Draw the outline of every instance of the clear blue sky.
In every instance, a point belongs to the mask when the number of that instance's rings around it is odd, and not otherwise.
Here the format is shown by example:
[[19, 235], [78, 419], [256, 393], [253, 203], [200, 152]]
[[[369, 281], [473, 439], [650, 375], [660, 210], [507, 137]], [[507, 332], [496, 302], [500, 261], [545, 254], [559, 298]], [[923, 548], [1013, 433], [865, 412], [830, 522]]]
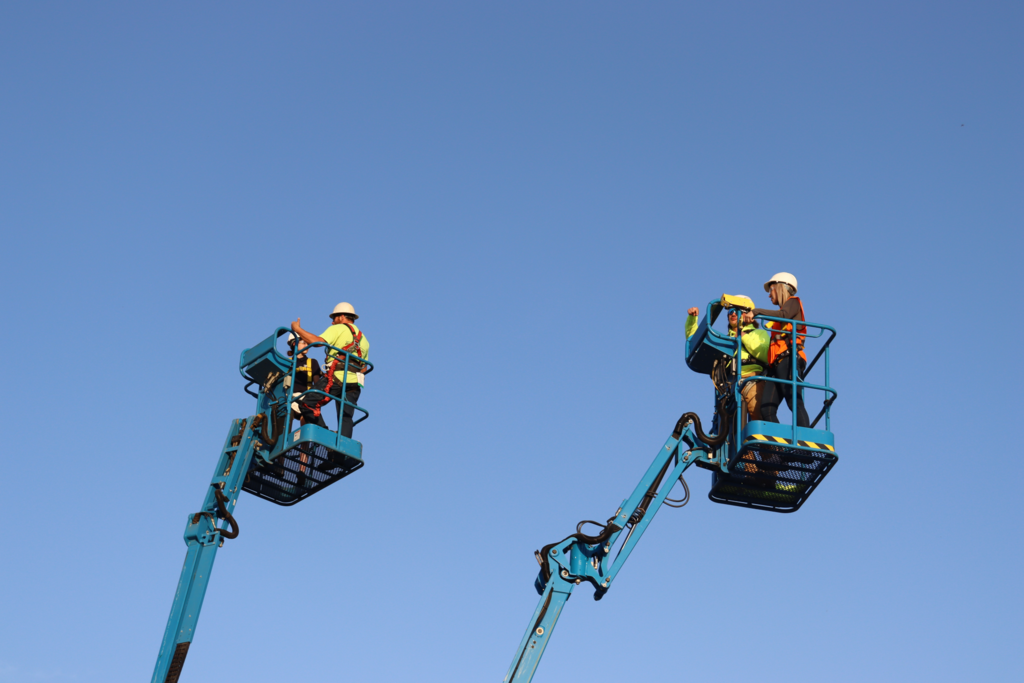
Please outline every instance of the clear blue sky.
[[602, 603], [581, 588], [568, 604], [535, 680], [996, 681], [1024, 680], [1022, 480], [1017, 447], [1024, 156], [1024, 9], [1012, 2], [824, 3], [291, 3], [4, 3], [0, 10], [0, 208], [6, 391], [0, 402], [5, 443], [0, 681], [148, 681], [183, 559], [185, 517], [199, 507], [229, 422], [253, 410], [237, 372], [238, 353], [296, 317], [319, 332], [337, 301], [355, 303], [377, 367], [362, 397], [372, 419], [357, 429], [367, 461], [364, 470], [292, 509], [244, 496], [236, 509], [242, 535], [221, 550], [182, 681], [500, 681], [536, 604], [534, 549], [569, 534], [580, 519], [606, 519], [630, 491], [684, 410], [711, 416], [711, 384], [682, 363], [684, 310], [730, 291], [768, 304], [760, 286], [776, 270], [796, 273], [810, 318], [839, 328], [834, 357], [836, 469], [798, 514], [775, 515], [711, 504], [708, 472], [691, 472], [692, 504], [660, 513]]

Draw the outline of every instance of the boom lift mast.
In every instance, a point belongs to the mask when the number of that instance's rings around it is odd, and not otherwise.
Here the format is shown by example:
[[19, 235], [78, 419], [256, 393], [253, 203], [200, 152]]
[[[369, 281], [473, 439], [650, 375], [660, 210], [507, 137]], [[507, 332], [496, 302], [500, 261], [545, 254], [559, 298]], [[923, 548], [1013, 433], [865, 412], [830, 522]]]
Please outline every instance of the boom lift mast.
[[[277, 339], [289, 331], [280, 327], [273, 334], [255, 346], [242, 352], [239, 370], [248, 383], [244, 390], [257, 399], [257, 414], [232, 422], [200, 511], [189, 515], [184, 535], [187, 552], [151, 683], [177, 683], [192, 640], [217, 552], [225, 540], [238, 537], [238, 526], [232, 514], [242, 490], [280, 505], [293, 505], [363, 467], [362, 446], [359, 442], [308, 423], [290, 434], [291, 403], [304, 397], [324, 397], [335, 402], [340, 412], [343, 403], [362, 413], [356, 424], [369, 417], [364, 408], [315, 389], [293, 397], [297, 356], [289, 359], [277, 350]], [[374, 366], [341, 349], [318, 342], [339, 359], [336, 370], [369, 373]]]
[[[716, 410], [712, 437], [704, 433], [698, 415], [685, 412], [634, 490], [604, 525], [585, 521], [577, 525], [577, 532], [534, 553], [541, 568], [534, 585], [541, 598], [503, 682], [508, 683], [530, 683], [563, 608], [575, 587], [585, 581], [595, 586], [594, 599], [601, 600], [663, 503], [681, 507], [690, 496], [675, 502], [667, 497], [678, 479], [686, 487], [683, 475], [692, 464], [713, 471], [710, 499], [714, 502], [779, 512], [797, 511], [837, 461], [830, 425], [830, 407], [838, 395], [829, 385], [829, 347], [836, 334], [832, 327], [808, 322], [803, 326], [817, 331], [806, 336], [812, 339], [831, 333], [801, 378], [779, 379], [760, 376], [735, 380], [742, 377], [742, 324], [733, 338], [711, 327], [725, 305], [750, 310], [754, 304], [746, 299], [725, 296], [708, 304], [706, 315], [686, 345], [687, 366], [698, 373], [711, 375], [715, 385]], [[740, 396], [743, 386], [750, 381], [789, 383], [796, 395], [806, 389], [824, 391], [826, 399], [811, 428], [797, 427], [795, 413], [791, 425], [754, 421], [744, 424]], [[820, 386], [803, 381], [824, 353], [825, 383]], [[595, 536], [582, 533], [585, 523], [601, 528]], [[794, 348], [799, 325], [787, 333]], [[812, 429], [824, 415], [825, 430]], [[764, 320], [790, 322], [764, 315]]]

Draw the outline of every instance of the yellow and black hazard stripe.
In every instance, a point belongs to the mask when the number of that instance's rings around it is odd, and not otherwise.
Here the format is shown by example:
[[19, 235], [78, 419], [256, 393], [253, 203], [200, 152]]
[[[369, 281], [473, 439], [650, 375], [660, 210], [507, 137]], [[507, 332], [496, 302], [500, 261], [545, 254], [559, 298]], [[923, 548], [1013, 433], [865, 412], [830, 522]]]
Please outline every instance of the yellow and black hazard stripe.
[[[753, 440], [788, 445], [792, 445], [793, 441], [780, 437], [756, 434], [753, 434], [749, 436]], [[835, 453], [833, 446], [827, 444], [798, 440], [797, 445], [808, 448], [823, 450]]]

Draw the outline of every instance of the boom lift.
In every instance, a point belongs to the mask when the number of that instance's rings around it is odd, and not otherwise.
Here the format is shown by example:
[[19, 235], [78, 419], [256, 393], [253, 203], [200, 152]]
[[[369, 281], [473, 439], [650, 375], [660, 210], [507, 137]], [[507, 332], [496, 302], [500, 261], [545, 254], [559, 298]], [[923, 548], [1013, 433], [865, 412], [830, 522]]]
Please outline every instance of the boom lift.
[[[184, 534], [187, 552], [151, 683], [177, 683], [193, 637], [217, 550], [225, 540], [238, 537], [238, 526], [232, 514], [241, 490], [280, 505], [293, 505], [363, 467], [361, 443], [313, 424], [306, 424], [291, 433], [291, 403], [306, 396], [334, 402], [340, 414], [344, 404], [361, 413], [354, 425], [366, 419], [369, 413], [362, 407], [313, 388], [293, 398], [297, 356], [289, 358], [277, 350], [278, 338], [289, 332], [286, 328], [279, 328], [256, 346], [242, 351], [239, 365], [240, 373], [249, 382], [243, 389], [257, 400], [257, 414], [232, 422], [200, 511], [189, 515]], [[342, 349], [318, 342], [313, 347], [323, 346], [338, 360], [331, 370], [369, 373], [374, 366]]]
[[[594, 600], [602, 599], [662, 503], [681, 508], [690, 498], [683, 474], [692, 465], [713, 471], [709, 499], [718, 503], [786, 513], [798, 510], [837, 462], [830, 425], [830, 409], [838, 394], [829, 385], [830, 345], [837, 332], [826, 324], [806, 323], [789, 331], [791, 348], [805, 325], [808, 339], [824, 339], [818, 352], [800, 378], [781, 379], [758, 376], [736, 380], [742, 376], [742, 324], [738, 325], [737, 336], [728, 336], [711, 327], [724, 307], [752, 310], [753, 304], [748, 298], [724, 296], [710, 303], [698, 327], [686, 343], [686, 362], [692, 371], [710, 375], [715, 385], [715, 415], [710, 436], [704, 432], [697, 414], [685, 412], [633, 492], [604, 524], [590, 521], [580, 522], [575, 533], [534, 553], [541, 568], [534, 585], [541, 598], [505, 678], [505, 683], [530, 683], [561, 612], [575, 586], [586, 580], [595, 587]], [[825, 392], [824, 404], [809, 428], [797, 427], [795, 412], [790, 425], [759, 421], [746, 422], [740, 396], [743, 385], [751, 381], [788, 383], [802, 394], [804, 389]], [[824, 385], [812, 384], [805, 379], [824, 354]], [[682, 483], [686, 495], [677, 501], [667, 497], [677, 481]], [[598, 527], [596, 535], [582, 533], [587, 524]], [[813, 429], [824, 415], [825, 429]], [[762, 320], [792, 322], [762, 315]]]

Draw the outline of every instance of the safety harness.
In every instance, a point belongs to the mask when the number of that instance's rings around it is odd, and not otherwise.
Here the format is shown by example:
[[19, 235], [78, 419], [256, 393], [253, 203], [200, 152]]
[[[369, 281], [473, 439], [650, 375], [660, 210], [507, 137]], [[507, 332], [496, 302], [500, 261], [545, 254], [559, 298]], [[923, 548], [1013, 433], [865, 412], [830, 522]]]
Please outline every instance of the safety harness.
[[[745, 373], [744, 377], [763, 374], [766, 363], [758, 359], [750, 352], [745, 348], [741, 348], [741, 358], [743, 369]], [[752, 332], [757, 329], [756, 325], [749, 324], [743, 326], [742, 332], [745, 336], [749, 331]], [[730, 336], [736, 336], [731, 330], [730, 331]]]
[[[314, 416], [321, 417], [321, 408], [331, 401], [330, 391], [336, 381], [335, 374], [338, 364], [344, 365], [344, 356], [336, 355], [332, 357], [328, 354], [332, 358], [327, 375], [327, 380], [322, 390], [326, 395], [317, 399], [311, 406]], [[362, 332], [355, 329], [348, 323], [340, 323], [349, 328], [354, 340], [341, 349], [348, 354], [354, 353], [358, 359], [349, 358], [349, 371], [360, 372], [366, 367], [362, 362], [363, 354], [360, 344], [363, 337]]]
[[[793, 329], [793, 323], [782, 323], [775, 321], [766, 322], [765, 328], [771, 331], [771, 342], [769, 348], [768, 361], [769, 365], [773, 365], [779, 360], [786, 357], [791, 351], [790, 333]], [[796, 324], [796, 345], [799, 357], [806, 363], [806, 356], [803, 349], [806, 336], [806, 325]], [[799, 317], [794, 322], [798, 323], [806, 321], [803, 305], [799, 297], [794, 296], [789, 299], [795, 299], [800, 306]]]

